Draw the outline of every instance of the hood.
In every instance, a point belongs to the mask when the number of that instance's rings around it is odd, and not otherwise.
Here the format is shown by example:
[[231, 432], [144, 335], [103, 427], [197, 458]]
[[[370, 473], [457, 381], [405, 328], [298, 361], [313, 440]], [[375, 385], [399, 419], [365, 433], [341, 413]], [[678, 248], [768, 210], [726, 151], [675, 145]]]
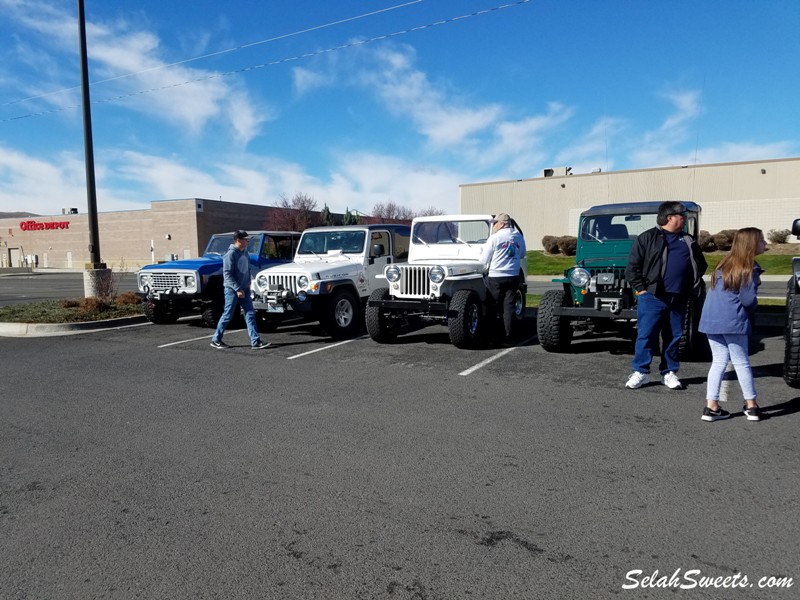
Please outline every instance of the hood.
[[347, 255], [330, 253], [324, 255], [296, 258], [294, 262], [274, 266], [269, 269], [270, 274], [297, 274], [302, 273], [307, 274], [311, 273], [340, 274], [344, 274], [361, 271], [363, 267], [362, 261], [363, 257], [359, 254], [356, 261]]
[[222, 256], [217, 255], [213, 255], [209, 257], [202, 257], [189, 259], [185, 259], [157, 264], [146, 265], [140, 270], [155, 271], [159, 271], [178, 270], [176, 269], [198, 271], [215, 270], [221, 268], [223, 263]]

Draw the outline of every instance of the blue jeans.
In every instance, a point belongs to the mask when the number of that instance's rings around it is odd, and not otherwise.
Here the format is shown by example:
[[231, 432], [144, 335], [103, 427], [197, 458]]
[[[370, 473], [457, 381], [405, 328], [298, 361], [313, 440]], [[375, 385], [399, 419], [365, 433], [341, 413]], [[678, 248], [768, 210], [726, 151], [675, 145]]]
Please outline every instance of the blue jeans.
[[707, 400], [719, 401], [721, 383], [729, 360], [733, 363], [744, 400], [756, 400], [756, 394], [753, 377], [748, 354], [748, 334], [707, 334], [709, 344], [712, 354], [712, 364], [708, 372], [707, 389]]
[[228, 287], [224, 287], [225, 303], [225, 307], [222, 315], [219, 321], [214, 335], [212, 339], [215, 341], [222, 341], [223, 333], [232, 320], [239, 305], [241, 305], [244, 312], [247, 327], [252, 345], [256, 344], [260, 339], [256, 323], [255, 312], [250, 295], [248, 290], [245, 290], [244, 298], [238, 298], [236, 291]]
[[654, 350], [658, 347], [659, 335], [661, 335], [662, 347], [659, 370], [662, 375], [671, 371], [677, 372], [680, 366], [678, 358], [679, 345], [683, 330], [683, 324], [687, 308], [687, 300], [686, 296], [668, 295], [664, 298], [659, 298], [649, 292], [638, 296], [637, 315], [637, 337], [635, 345], [635, 353], [632, 362], [632, 370], [649, 374]]

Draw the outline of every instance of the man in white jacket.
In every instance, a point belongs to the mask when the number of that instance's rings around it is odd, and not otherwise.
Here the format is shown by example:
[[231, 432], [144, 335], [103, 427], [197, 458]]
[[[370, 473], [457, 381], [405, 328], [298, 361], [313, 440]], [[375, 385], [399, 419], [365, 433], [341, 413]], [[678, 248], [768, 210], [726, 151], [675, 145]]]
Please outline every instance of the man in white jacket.
[[488, 239], [480, 260], [485, 264], [488, 270], [487, 289], [494, 303], [498, 316], [503, 322], [506, 342], [511, 339], [514, 316], [514, 295], [519, 285], [520, 267], [521, 261], [526, 260], [526, 246], [522, 234], [512, 227], [511, 217], [505, 213], [499, 213], [492, 222], [492, 233]]

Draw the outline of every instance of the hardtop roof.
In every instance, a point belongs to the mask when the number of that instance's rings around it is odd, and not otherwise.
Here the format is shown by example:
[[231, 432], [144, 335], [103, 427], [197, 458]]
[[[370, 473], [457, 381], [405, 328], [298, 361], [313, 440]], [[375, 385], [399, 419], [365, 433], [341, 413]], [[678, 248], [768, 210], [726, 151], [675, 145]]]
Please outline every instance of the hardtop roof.
[[373, 230], [380, 230], [401, 231], [405, 230], [410, 232], [410, 226], [402, 224], [363, 224], [359, 225], [324, 226], [311, 227], [303, 231], [305, 232], [314, 231], [344, 231]]
[[[582, 212], [580, 216], [609, 215], [632, 214], [656, 214], [663, 201], [648, 201], [646, 202], [636, 202], [596, 205]], [[679, 201], [691, 212], [701, 212], [701, 207], [697, 203], [690, 201]]]

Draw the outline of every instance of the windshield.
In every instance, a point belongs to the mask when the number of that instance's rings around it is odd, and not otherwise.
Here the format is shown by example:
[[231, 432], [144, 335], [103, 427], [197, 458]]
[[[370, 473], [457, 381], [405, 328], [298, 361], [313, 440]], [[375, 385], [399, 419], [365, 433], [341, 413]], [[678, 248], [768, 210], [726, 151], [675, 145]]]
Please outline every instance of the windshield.
[[233, 233], [228, 235], [215, 235], [210, 241], [207, 249], [205, 254], [209, 254], [213, 253], [222, 255], [226, 253], [233, 242]]
[[477, 221], [449, 221], [419, 222], [414, 224], [412, 232], [412, 243], [425, 245], [444, 244], [457, 244], [461, 243], [472, 244], [484, 243], [491, 233], [489, 221], [484, 220]]
[[585, 216], [582, 221], [580, 235], [581, 239], [588, 241], [607, 241], [630, 240], [635, 239], [639, 234], [656, 225], [657, 214], [633, 214], [631, 215], [597, 215]]
[[318, 255], [340, 250], [344, 253], [351, 254], [358, 254], [363, 253], [366, 236], [366, 232], [362, 230], [355, 231], [330, 231], [308, 232], [304, 233], [297, 251], [297, 255]]

